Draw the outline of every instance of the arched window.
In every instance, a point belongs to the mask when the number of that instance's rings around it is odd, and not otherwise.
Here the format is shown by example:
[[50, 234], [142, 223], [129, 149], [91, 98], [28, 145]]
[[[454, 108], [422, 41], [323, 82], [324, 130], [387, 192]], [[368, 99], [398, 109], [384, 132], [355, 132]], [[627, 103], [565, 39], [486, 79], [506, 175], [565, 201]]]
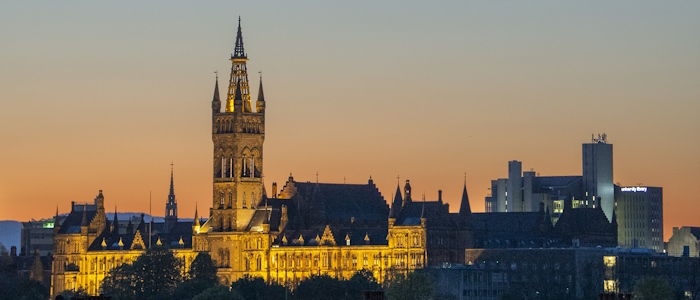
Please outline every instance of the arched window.
[[253, 208], [254, 210], [257, 202], [257, 200], [254, 192], [252, 192], [251, 195], [251, 200], [250, 202], [252, 210]]
[[242, 207], [245, 208], [247, 207], [246, 200], [246, 194], [244, 191], [242, 198]]
[[230, 190], [229, 192], [228, 207], [231, 208], [232, 206], [232, 193]]
[[220, 207], [221, 209], [224, 205], [224, 192], [221, 192], [220, 195]]
[[222, 155], [221, 160], [221, 178], [224, 178], [225, 176], [226, 165], [226, 161], [224, 157]]

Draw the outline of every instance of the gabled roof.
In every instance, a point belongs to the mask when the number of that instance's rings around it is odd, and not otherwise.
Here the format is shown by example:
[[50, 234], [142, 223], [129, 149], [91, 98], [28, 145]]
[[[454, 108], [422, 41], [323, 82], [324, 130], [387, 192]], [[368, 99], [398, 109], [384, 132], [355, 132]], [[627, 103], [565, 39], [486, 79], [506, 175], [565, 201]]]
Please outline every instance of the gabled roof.
[[[77, 211], [79, 210], [73, 210], [64, 220], [58, 232], [59, 234], [63, 234], [80, 233], [80, 230], [82, 222], [83, 214], [83, 210]], [[86, 210], [85, 213], [88, 222], [94, 218], [97, 212], [93, 210]]]
[[700, 239], [700, 227], [686, 227], [689, 228], [691, 234], [695, 236], [698, 239]]
[[[292, 200], [301, 210], [293, 212], [302, 214], [304, 223], [308, 226], [324, 226], [328, 223], [350, 223], [352, 218], [361, 222], [388, 222], [389, 207], [379, 191], [373, 184], [346, 184], [312, 183], [308, 182], [304, 183], [293, 182], [297, 192]], [[288, 218], [293, 221], [293, 215]]]
[[415, 201], [413, 202], [409, 202], [404, 205], [401, 210], [394, 225], [402, 226], [417, 225], [421, 225], [421, 217], [426, 218], [426, 226], [431, 227], [440, 227], [455, 226], [449, 212], [449, 205], [435, 201], [431, 201], [419, 202]]

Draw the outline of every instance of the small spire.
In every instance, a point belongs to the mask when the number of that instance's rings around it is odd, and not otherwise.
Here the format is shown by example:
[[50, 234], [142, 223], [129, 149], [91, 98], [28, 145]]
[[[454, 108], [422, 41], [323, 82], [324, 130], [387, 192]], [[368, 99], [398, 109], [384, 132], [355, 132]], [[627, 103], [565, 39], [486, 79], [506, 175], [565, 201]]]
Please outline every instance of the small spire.
[[264, 96], [263, 88], [262, 77], [262, 71], [260, 71], [260, 80], [258, 96], [257, 101], [261, 101], [263, 102], [265, 101]]
[[220, 102], [220, 96], [218, 84], [218, 71], [215, 71], [216, 75], [215, 88], [213, 98], [213, 102]]
[[242, 104], [243, 99], [242, 98], [240, 81], [239, 79], [236, 83], [236, 89], [234, 99], [234, 103], [236, 103], [237, 102]]
[[395, 193], [393, 197], [393, 201], [390, 210], [390, 218], [397, 218], [401, 208], [403, 200], [401, 196], [400, 184], [397, 184], [397, 188]]
[[170, 186], [169, 199], [173, 199], [174, 202], [174, 188], [173, 171], [174, 165], [172, 161], [171, 162], [171, 177]]
[[87, 220], [86, 211], [86, 205], [83, 205], [83, 212], [82, 217], [81, 226], [87, 226], [89, 225]]
[[423, 195], [422, 204], [421, 217], [419, 218], [424, 219], [425, 217], [425, 195]]
[[115, 203], [115, 205], [115, 210], [113, 220], [113, 225], [112, 232], [113, 234], [116, 233], [118, 234], [119, 231], [118, 226], [117, 207]]
[[234, 52], [232, 58], [246, 58], [244, 51], [242, 36], [241, 23], [241, 19], [239, 15], [238, 26], [238, 28], [235, 45]]
[[470, 202], [469, 201], [467, 189], [466, 184], [466, 178], [465, 181], [463, 189], [462, 199], [461, 199], [459, 215], [461, 216], [465, 216], [471, 214]]
[[194, 222], [195, 226], [201, 226], [198, 216], [198, 214], [197, 201], [196, 204], [194, 218]]

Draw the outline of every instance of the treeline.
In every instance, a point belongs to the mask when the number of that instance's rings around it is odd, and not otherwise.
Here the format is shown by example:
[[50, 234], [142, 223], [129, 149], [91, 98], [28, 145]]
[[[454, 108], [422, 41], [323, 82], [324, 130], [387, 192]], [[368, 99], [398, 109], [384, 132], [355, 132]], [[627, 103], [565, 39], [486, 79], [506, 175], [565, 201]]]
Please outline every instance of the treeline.
[[[359, 271], [347, 280], [341, 280], [325, 275], [310, 277], [298, 283], [293, 289], [274, 283], [267, 283], [262, 278], [244, 277], [228, 286], [220, 285], [216, 275], [217, 269], [208, 253], [202, 252], [198, 254], [187, 273], [182, 272], [180, 261], [168, 249], [152, 249], [145, 252], [130, 264], [123, 264], [111, 270], [102, 283], [100, 293], [115, 300], [145, 299], [150, 300], [179, 300], [191, 299], [195, 300], [222, 299], [247, 300], [288, 299], [292, 300], [323, 299], [343, 300], [348, 299], [363, 299], [364, 291], [385, 291], [385, 299], [409, 300], [416, 299], [429, 299], [433, 294], [433, 286], [431, 278], [427, 274], [412, 273], [405, 277], [400, 275], [384, 286], [379, 285], [370, 271]], [[68, 300], [71, 296], [83, 294], [83, 290], [75, 293], [67, 293], [63, 296]]]
[[20, 275], [18, 271], [16, 263], [2, 243], [0, 243], [0, 299], [14, 299], [23, 300], [44, 299], [48, 299], [49, 295], [49, 289], [45, 287], [39, 282]]

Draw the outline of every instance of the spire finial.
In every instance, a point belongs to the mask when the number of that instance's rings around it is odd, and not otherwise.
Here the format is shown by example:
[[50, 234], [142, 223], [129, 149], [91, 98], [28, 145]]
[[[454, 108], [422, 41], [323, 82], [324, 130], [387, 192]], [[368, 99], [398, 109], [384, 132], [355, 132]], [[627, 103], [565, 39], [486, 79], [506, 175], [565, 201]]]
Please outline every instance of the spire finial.
[[242, 37], [241, 23], [241, 19], [239, 15], [239, 17], [238, 28], [236, 40], [235, 44], [234, 53], [232, 58], [246, 58], [244, 51]]

